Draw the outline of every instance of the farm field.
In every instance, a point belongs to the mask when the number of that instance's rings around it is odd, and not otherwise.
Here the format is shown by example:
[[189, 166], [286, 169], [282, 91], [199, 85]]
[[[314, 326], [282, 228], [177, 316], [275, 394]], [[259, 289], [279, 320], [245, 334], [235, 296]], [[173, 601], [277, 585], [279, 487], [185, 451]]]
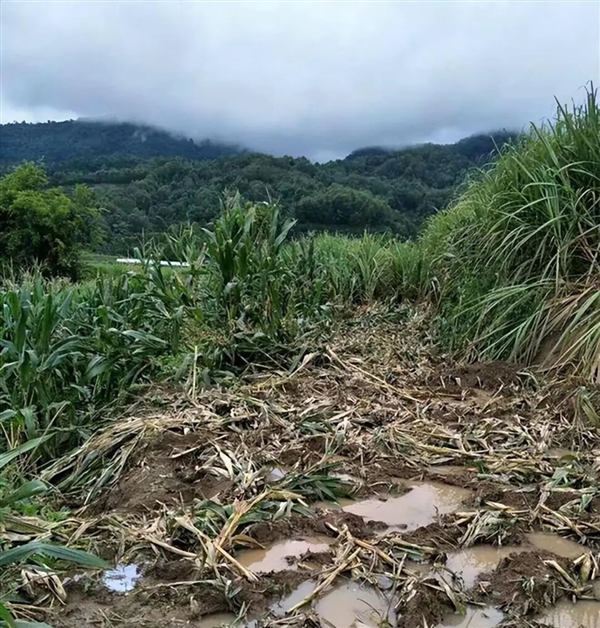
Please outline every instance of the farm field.
[[[92, 504], [65, 527], [70, 535], [91, 539], [94, 549], [120, 568], [111, 580], [101, 573], [70, 581], [65, 605], [55, 605], [54, 626], [260, 626], [360, 626], [496, 626], [597, 626], [600, 616], [598, 554], [600, 539], [599, 452], [597, 433], [577, 411], [577, 393], [564, 385], [539, 386], [529, 374], [504, 363], [480, 363], [467, 367], [433, 358], [422, 338], [422, 320], [358, 311], [321, 350], [311, 353], [291, 372], [268, 371], [230, 391], [204, 392], [184, 400], [167, 390], [152, 391], [153, 400], [130, 407], [116, 423], [94, 435], [75, 456], [51, 468], [51, 478], [80, 475], [82, 486], [72, 494], [81, 502], [93, 495]], [[91, 451], [103, 458], [103, 498], [95, 499], [96, 484], [85, 480]]]
[[[0, 627], [52, 626], [56, 628], [150, 626], [348, 627], [593, 628], [600, 626], [600, 191], [600, 111], [593, 87], [584, 106], [558, 110], [555, 122], [519, 138], [503, 150], [493, 167], [477, 174], [451, 207], [433, 216], [417, 240], [403, 242], [389, 235], [293, 237], [294, 220], [276, 203], [247, 203], [237, 194], [226, 196], [220, 215], [210, 227], [182, 229], [135, 254], [144, 262], [125, 269], [102, 257], [89, 258], [79, 281], [49, 276], [44, 268], [4, 270], [0, 291]], [[49, 198], [70, 206], [57, 192], [21, 190], [25, 178], [42, 175], [31, 164], [2, 178], [2, 199]], [[151, 261], [168, 259], [187, 264], [184, 270]], [[67, 258], [64, 267], [76, 271], [76, 257]]]

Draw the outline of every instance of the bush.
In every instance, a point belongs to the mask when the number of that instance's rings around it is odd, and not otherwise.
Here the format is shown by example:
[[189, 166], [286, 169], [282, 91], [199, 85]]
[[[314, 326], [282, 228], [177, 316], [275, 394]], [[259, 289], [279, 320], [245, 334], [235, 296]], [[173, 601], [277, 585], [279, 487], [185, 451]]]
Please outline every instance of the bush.
[[71, 198], [58, 189], [47, 189], [48, 180], [43, 169], [32, 163], [26, 163], [16, 168], [0, 179], [0, 262], [9, 263], [14, 267], [30, 268], [39, 263], [45, 273], [52, 276], [63, 275], [76, 279], [80, 269], [80, 253], [83, 245], [92, 243], [99, 234], [98, 230], [97, 213], [93, 206], [93, 193], [83, 185], [77, 185]]

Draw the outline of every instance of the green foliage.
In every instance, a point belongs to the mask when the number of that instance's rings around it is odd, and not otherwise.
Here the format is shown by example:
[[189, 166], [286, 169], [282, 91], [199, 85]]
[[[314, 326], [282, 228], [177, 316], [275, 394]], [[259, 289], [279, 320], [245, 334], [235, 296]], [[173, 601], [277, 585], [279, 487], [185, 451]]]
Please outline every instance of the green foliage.
[[[14, 619], [4, 600], [10, 599], [15, 568], [26, 562], [45, 567], [51, 567], [58, 562], [65, 562], [93, 569], [105, 569], [109, 567], [104, 561], [89, 553], [59, 545], [37, 540], [32, 540], [22, 544], [16, 544], [7, 548], [0, 545], [0, 627], [21, 628], [28, 626], [42, 628], [48, 625], [36, 622], [28, 622]], [[23, 483], [13, 491], [0, 483], [0, 525], [5, 524], [15, 529], [19, 528], [20, 517], [18, 509], [22, 502], [30, 500], [47, 492], [48, 486], [39, 480], [34, 480]], [[14, 450], [10, 450], [0, 455], [0, 469], [27, 452], [38, 447], [43, 438], [28, 442]]]
[[222, 214], [212, 230], [205, 230], [209, 290], [215, 301], [215, 326], [224, 331], [229, 363], [234, 364], [239, 360], [258, 359], [263, 361], [295, 347], [299, 339], [312, 328], [314, 321], [325, 316], [322, 282], [316, 267], [313, 246], [301, 244], [289, 245], [287, 241], [295, 221], [284, 216], [276, 203], [246, 204], [237, 195], [227, 199]]
[[[103, 251], [124, 254], [145, 240], [178, 224], [191, 223], [206, 227], [219, 216], [219, 201], [227, 190], [237, 190], [245, 201], [256, 203], [275, 199], [298, 221], [294, 228], [294, 234], [326, 230], [360, 235], [364, 230], [392, 232], [404, 237], [414, 235], [425, 217], [446, 206], [454, 196], [468, 169], [486, 162], [494, 150], [494, 140], [501, 146], [511, 135], [505, 133], [469, 138], [454, 145], [427, 145], [395, 151], [379, 149], [353, 152], [348, 158], [322, 164], [312, 163], [307, 159], [219, 151], [203, 144], [201, 153], [189, 152], [194, 145], [158, 135], [150, 135], [142, 142], [143, 133], [117, 125], [96, 125], [64, 122], [55, 136], [50, 132], [52, 125], [5, 125], [1, 131], [22, 135], [23, 150], [3, 146], [2, 159], [46, 157], [52, 184], [67, 186], [86, 184], [92, 187], [98, 199], [108, 236], [102, 246]], [[35, 141], [36, 132], [40, 134], [40, 144], [54, 143], [53, 150], [42, 150]], [[74, 160], [63, 161], [65, 154], [73, 154]], [[53, 158], [56, 151], [61, 160]]]
[[183, 314], [182, 293], [191, 288], [182, 281], [165, 282], [161, 268], [148, 267], [143, 272], [101, 279], [92, 283], [67, 287], [35, 277], [18, 287], [0, 291], [0, 412], [5, 440], [14, 447], [23, 442], [57, 430], [57, 435], [42, 449], [46, 455], [84, 438], [92, 409], [120, 397], [131, 386], [156, 370], [160, 355], [178, 350]]
[[295, 215], [298, 220], [306, 224], [327, 226], [334, 229], [362, 229], [366, 227], [376, 230], [388, 230], [408, 232], [409, 228], [402, 216], [393, 212], [388, 203], [368, 190], [355, 190], [336, 183], [324, 190], [303, 198], [297, 203]]
[[548, 366], [557, 367], [569, 364], [585, 376], [599, 378], [600, 334], [600, 179], [597, 171], [600, 160], [600, 111], [596, 91], [591, 88], [584, 105], [568, 109], [559, 105], [556, 120], [540, 128], [533, 126], [530, 134], [506, 150], [493, 168], [477, 177], [453, 207], [432, 219], [420, 243], [432, 263], [441, 291], [439, 296], [441, 329], [455, 347], [470, 347], [471, 354], [489, 358], [507, 358], [524, 363], [543, 362]]
[[43, 157], [49, 165], [68, 161], [73, 164], [88, 163], [92, 160], [109, 155], [119, 158], [125, 162], [135, 157], [145, 159], [156, 157], [183, 157], [191, 159], [209, 159], [241, 152], [239, 147], [205, 141], [196, 143], [189, 139], [176, 136], [157, 128], [131, 123], [108, 123], [78, 120], [41, 123], [17, 123], [5, 124], [0, 127], [0, 165], [15, 164], [23, 161], [36, 160]]
[[36, 263], [41, 264], [44, 271], [51, 275], [67, 275], [75, 278], [79, 269], [79, 254], [83, 244], [91, 245], [98, 234], [93, 193], [83, 185], [77, 185], [71, 197], [56, 189], [47, 189], [48, 179], [43, 169], [32, 163], [26, 163], [11, 171], [0, 179], [0, 262], [7, 262], [16, 267], [29, 267]]

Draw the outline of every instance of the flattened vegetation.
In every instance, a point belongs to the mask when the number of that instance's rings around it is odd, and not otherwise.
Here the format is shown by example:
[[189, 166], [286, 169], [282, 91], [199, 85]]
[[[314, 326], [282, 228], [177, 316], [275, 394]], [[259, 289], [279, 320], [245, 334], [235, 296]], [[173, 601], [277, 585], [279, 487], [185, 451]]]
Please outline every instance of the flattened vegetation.
[[141, 404], [94, 436], [77, 454], [56, 463], [45, 475], [82, 509], [59, 529], [68, 538], [94, 546], [115, 564], [138, 565], [140, 577], [128, 592], [109, 591], [99, 573], [66, 582], [64, 600], [31, 599], [58, 626], [210, 626], [240, 618], [240, 626], [319, 626], [324, 620], [339, 628], [360, 620], [366, 626], [455, 626], [475, 617], [472, 625], [530, 626], [552, 620], [558, 628], [568, 627], [566, 603], [593, 613], [600, 577], [600, 446], [597, 431], [578, 415], [575, 390], [569, 385], [543, 387], [531, 376], [507, 365], [457, 367], [434, 358], [423, 339], [418, 316], [401, 322], [372, 312], [348, 321], [331, 343], [305, 355], [292, 372], [263, 372], [245, 380], [237, 388], [205, 390], [190, 400], [166, 391], [154, 392], [155, 402]]

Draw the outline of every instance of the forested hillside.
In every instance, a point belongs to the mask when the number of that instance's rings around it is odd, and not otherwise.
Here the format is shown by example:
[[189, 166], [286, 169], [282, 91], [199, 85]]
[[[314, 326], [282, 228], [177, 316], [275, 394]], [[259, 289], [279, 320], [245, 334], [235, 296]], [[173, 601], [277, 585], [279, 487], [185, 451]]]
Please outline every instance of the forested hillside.
[[125, 156], [146, 159], [157, 157], [182, 157], [192, 159], [209, 159], [241, 152], [239, 147], [207, 141], [195, 142], [191, 139], [175, 136], [161, 129], [132, 123], [107, 123], [81, 120], [60, 122], [4, 124], [0, 126], [0, 166], [4, 167], [9, 164], [15, 164], [27, 160], [36, 161], [42, 159], [49, 165], [53, 165], [66, 162], [85, 163], [98, 157], [117, 156]]
[[95, 191], [106, 233], [102, 250], [113, 253], [124, 253], [138, 243], [142, 234], [150, 235], [184, 222], [207, 224], [217, 217], [224, 191], [239, 191], [244, 199], [251, 201], [280, 200], [284, 210], [298, 219], [296, 231], [321, 230], [361, 233], [365, 230], [395, 233], [407, 237], [415, 234], [425, 218], [448, 204], [470, 168], [487, 164], [495, 150], [514, 135], [505, 132], [471, 137], [451, 145], [428, 144], [394, 151], [376, 147], [358, 149], [344, 159], [318, 164], [306, 158], [278, 157], [240, 151], [234, 147], [178, 139], [162, 131], [130, 124], [103, 124], [87, 122], [64, 122], [43, 124], [15, 124], [2, 126], [2, 166], [25, 160], [44, 160], [52, 184], [70, 188], [85, 182]]

